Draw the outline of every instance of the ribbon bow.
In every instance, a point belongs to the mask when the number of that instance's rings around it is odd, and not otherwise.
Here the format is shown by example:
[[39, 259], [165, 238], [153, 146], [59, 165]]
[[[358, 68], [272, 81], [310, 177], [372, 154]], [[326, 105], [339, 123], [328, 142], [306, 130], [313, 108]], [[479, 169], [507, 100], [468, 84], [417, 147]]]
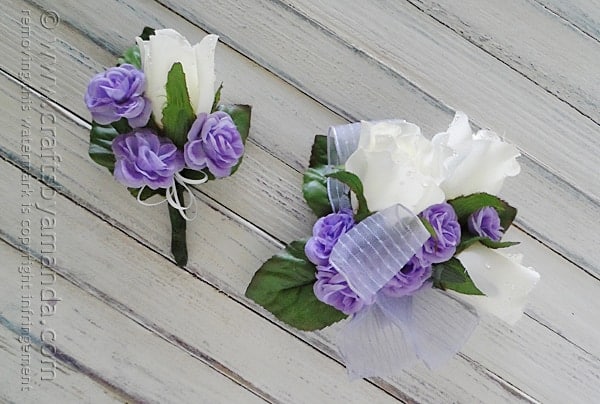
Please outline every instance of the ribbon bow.
[[[449, 295], [433, 288], [427, 283], [413, 295], [398, 298], [386, 296], [380, 289], [393, 278], [430, 237], [429, 233], [416, 215], [403, 206], [398, 204], [369, 216], [341, 237], [333, 248], [330, 258], [331, 265], [345, 277], [350, 288], [366, 302], [373, 302], [354, 315], [338, 336], [338, 345], [351, 377], [362, 377], [392, 375], [410, 366], [420, 358], [430, 369], [437, 367], [457, 353], [473, 332], [478, 322], [478, 316], [473, 308]], [[361, 123], [330, 127], [328, 134], [328, 163], [333, 166], [342, 165], [358, 146]], [[351, 206], [347, 186], [331, 177], [328, 181], [328, 195], [334, 211]]]

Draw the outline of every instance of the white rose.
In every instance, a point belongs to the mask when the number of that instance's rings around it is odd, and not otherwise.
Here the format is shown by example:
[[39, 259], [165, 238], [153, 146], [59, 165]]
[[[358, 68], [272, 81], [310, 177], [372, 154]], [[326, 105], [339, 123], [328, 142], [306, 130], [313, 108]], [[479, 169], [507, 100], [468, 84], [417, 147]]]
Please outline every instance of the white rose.
[[462, 195], [466, 195], [479, 192], [486, 192], [494, 195], [499, 192], [506, 177], [517, 175], [521, 170], [516, 158], [521, 155], [515, 146], [504, 142], [493, 132], [486, 130], [480, 130], [474, 134], [468, 122], [468, 117], [462, 112], [457, 112], [453, 121], [446, 132], [435, 135], [432, 141], [437, 147], [446, 147], [450, 149], [452, 156], [446, 159], [444, 163], [447, 172], [445, 180], [440, 184], [448, 199]]
[[151, 101], [154, 118], [157, 124], [162, 128], [162, 113], [166, 100], [166, 88], [167, 76], [174, 63], [181, 62], [184, 72], [191, 105], [196, 114], [203, 112], [210, 113], [214, 97], [215, 87], [214, 58], [218, 35], [206, 35], [201, 42], [192, 47], [186, 38], [173, 29], [161, 29], [155, 31], [155, 35], [151, 36], [147, 42], [137, 36], [136, 41], [139, 46], [143, 70], [147, 79], [146, 97]]
[[443, 162], [447, 156], [443, 152], [442, 148], [437, 148], [421, 134], [420, 127], [404, 121], [390, 122], [385, 121], [373, 123], [362, 121], [358, 148], [348, 159], [345, 164], [345, 169], [357, 175], [363, 183], [365, 197], [371, 211], [382, 210], [398, 203], [403, 205], [415, 214], [434, 204], [444, 202], [445, 196], [439, 184], [443, 179]]
[[478, 243], [471, 246], [457, 255], [474, 283], [486, 296], [481, 296], [457, 294], [462, 300], [474, 306], [478, 311], [493, 314], [508, 323], [513, 324], [522, 316], [527, 296], [539, 280], [541, 276], [535, 270], [521, 265], [522, 255], [508, 255], [499, 250], [490, 249]]

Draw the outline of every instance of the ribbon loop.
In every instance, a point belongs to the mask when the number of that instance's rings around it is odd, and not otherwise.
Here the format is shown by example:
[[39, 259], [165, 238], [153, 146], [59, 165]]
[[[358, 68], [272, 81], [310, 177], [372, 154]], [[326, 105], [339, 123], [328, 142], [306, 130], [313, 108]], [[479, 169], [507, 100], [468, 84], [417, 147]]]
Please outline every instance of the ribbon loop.
[[[192, 217], [187, 215], [186, 211], [193, 207], [197, 207], [197, 203], [195, 195], [192, 193], [191, 188], [187, 185], [198, 185], [208, 181], [208, 177], [206, 173], [199, 171], [203, 174], [202, 178], [195, 180], [184, 177], [179, 173], [175, 174], [171, 185], [165, 189], [165, 198], [157, 202], [149, 203], [140, 199], [145, 186], [141, 187], [136, 198], [139, 203], [145, 206], [156, 206], [166, 202], [172, 207], [178, 211], [184, 220], [189, 221], [194, 220], [197, 214], [196, 209]], [[190, 201], [188, 205], [184, 205], [185, 201], [181, 201], [177, 193], [177, 184], [181, 185], [190, 197]]]
[[[329, 166], [334, 167], [344, 164], [351, 154], [357, 149], [360, 136], [360, 132], [361, 122], [330, 127], [328, 133], [327, 153]], [[351, 208], [351, 202], [348, 196], [349, 188], [341, 182], [332, 178], [328, 178], [327, 183], [328, 195], [333, 211], [336, 212], [343, 208]]]
[[370, 216], [362, 221], [349, 231], [341, 236], [333, 248], [330, 258], [330, 262], [335, 269], [345, 277], [350, 287], [359, 296], [367, 301], [373, 301], [374, 297], [385, 284], [399, 272], [402, 268], [423, 245], [430, 235], [418, 217], [401, 205], [395, 205]]
[[472, 307], [438, 290], [425, 287], [415, 295], [398, 298], [392, 298], [381, 294], [377, 296], [377, 302], [354, 316], [338, 335], [338, 346], [346, 364], [351, 378], [396, 375], [402, 370], [410, 367], [418, 360], [422, 360], [429, 369], [437, 368], [456, 354], [472, 334], [478, 322], [478, 316]]

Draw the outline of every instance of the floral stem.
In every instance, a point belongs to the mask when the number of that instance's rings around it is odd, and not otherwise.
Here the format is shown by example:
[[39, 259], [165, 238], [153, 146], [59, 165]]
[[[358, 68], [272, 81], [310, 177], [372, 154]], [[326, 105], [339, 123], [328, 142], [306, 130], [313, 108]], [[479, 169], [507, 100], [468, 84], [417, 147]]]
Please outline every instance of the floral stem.
[[[183, 267], [187, 264], [188, 258], [186, 236], [186, 220], [183, 218], [178, 210], [169, 205], [169, 215], [171, 223], [172, 234], [171, 237], [171, 251], [178, 266]], [[180, 201], [184, 202], [184, 191], [183, 187], [176, 183], [176, 189], [177, 195]]]

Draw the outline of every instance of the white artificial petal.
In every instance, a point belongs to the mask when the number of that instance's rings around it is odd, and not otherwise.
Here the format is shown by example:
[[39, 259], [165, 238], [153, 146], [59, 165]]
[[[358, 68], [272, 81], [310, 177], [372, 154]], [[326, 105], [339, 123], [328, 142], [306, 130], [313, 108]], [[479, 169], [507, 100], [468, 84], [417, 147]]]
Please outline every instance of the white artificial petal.
[[467, 116], [459, 110], [446, 132], [435, 135], [432, 142], [437, 151], [438, 165], [441, 161], [442, 168], [440, 177], [445, 178], [440, 184], [448, 199], [477, 192], [485, 192], [496, 195], [500, 190], [506, 177], [517, 175], [521, 170], [516, 158], [521, 155], [515, 146], [504, 142], [492, 131], [482, 130], [473, 135]]
[[452, 148], [455, 148], [459, 145], [466, 141], [470, 141], [473, 133], [469, 123], [468, 117], [465, 113], [461, 111], [457, 111], [453, 120], [449, 126], [447, 131], [448, 137], [448, 141], [447, 145]]
[[401, 204], [416, 214], [434, 204], [442, 202], [445, 198], [444, 193], [432, 178], [421, 173], [406, 160], [394, 161], [389, 152], [368, 152], [360, 149], [348, 158], [345, 169], [359, 176], [363, 185], [365, 198], [371, 211], [382, 210], [396, 204]]
[[363, 184], [365, 196], [371, 211], [382, 210], [396, 204], [402, 204], [414, 213], [418, 213], [429, 206], [444, 201], [444, 194], [439, 185], [443, 178], [444, 167], [441, 162], [447, 155], [439, 153], [447, 151], [434, 146], [422, 135], [419, 127], [405, 121], [392, 121], [366, 122], [362, 121], [361, 127], [358, 149], [349, 157], [345, 164], [345, 169], [357, 175]]
[[492, 194], [498, 194], [507, 176], [516, 176], [520, 171], [520, 167], [516, 159], [520, 154], [518, 150], [514, 145], [503, 142], [498, 139], [480, 137], [475, 139], [463, 149], [459, 149], [456, 159], [458, 163], [453, 165], [445, 181], [441, 185], [448, 199], [477, 192], [486, 192]]
[[457, 255], [457, 256], [478, 288], [483, 292], [486, 296], [465, 295], [450, 291], [474, 307], [480, 312], [486, 312], [494, 315], [507, 323], [512, 324], [519, 320], [523, 313], [527, 297], [540, 278], [539, 273], [532, 269], [521, 265], [521, 256], [515, 255], [508, 255], [499, 250], [490, 249], [478, 243], [476, 243]]
[[162, 127], [162, 111], [166, 102], [166, 85], [168, 74], [174, 63], [181, 62], [184, 72], [191, 105], [195, 113], [202, 112], [210, 112], [210, 108], [214, 95], [214, 49], [217, 39], [216, 35], [208, 35], [198, 44], [193, 49], [186, 38], [173, 29], [155, 30], [155, 35], [150, 36], [149, 41], [143, 41], [140, 37], [136, 38], [142, 57], [142, 66], [147, 80], [146, 96], [152, 103], [152, 110], [157, 126]]
[[211, 34], [205, 36], [200, 42], [194, 46], [194, 51], [196, 60], [197, 76], [197, 83], [196, 90], [193, 95], [190, 89], [190, 97], [194, 111], [198, 114], [203, 112], [210, 113], [214, 98], [215, 92], [215, 83], [216, 79], [215, 72], [215, 50], [218, 40], [218, 36]]

